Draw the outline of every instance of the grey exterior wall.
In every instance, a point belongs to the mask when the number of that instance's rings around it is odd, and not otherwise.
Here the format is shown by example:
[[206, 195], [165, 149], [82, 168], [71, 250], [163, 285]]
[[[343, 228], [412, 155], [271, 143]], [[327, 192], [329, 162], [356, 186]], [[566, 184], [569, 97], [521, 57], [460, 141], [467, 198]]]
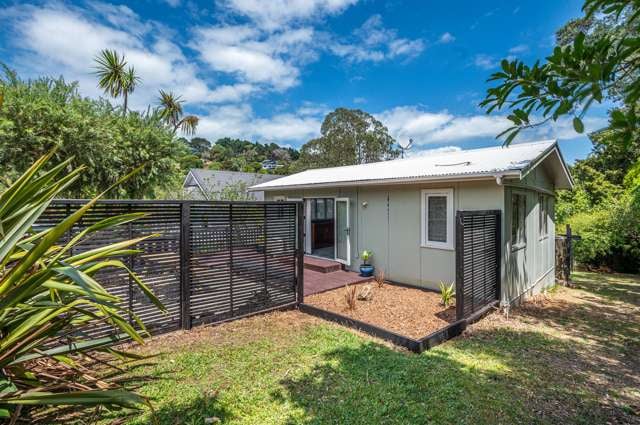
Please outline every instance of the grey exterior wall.
[[492, 179], [483, 181], [431, 184], [366, 187], [353, 187], [329, 189], [286, 191], [272, 191], [265, 194], [267, 201], [281, 196], [293, 198], [334, 197], [347, 197], [350, 201], [351, 255], [350, 269], [357, 271], [360, 264], [359, 253], [365, 249], [373, 251], [372, 264], [379, 269], [384, 269], [386, 278], [395, 281], [419, 285], [438, 290], [439, 281], [455, 282], [455, 250], [421, 247], [421, 191], [425, 189], [453, 188], [454, 211], [496, 209], [504, 211], [504, 188], [500, 186]]
[[[536, 167], [521, 182], [505, 182], [505, 210], [503, 238], [504, 242], [503, 257], [503, 288], [501, 301], [503, 305], [517, 303], [525, 296], [536, 294], [555, 283], [555, 219], [554, 215], [555, 199], [553, 195], [554, 187], [552, 180], [543, 167]], [[526, 246], [517, 249], [512, 245], [511, 234], [512, 208], [511, 197], [514, 192], [521, 193], [526, 196], [527, 211], [526, 220]], [[540, 207], [538, 197], [541, 193], [549, 203], [548, 231], [546, 236], [540, 233], [539, 211]]]

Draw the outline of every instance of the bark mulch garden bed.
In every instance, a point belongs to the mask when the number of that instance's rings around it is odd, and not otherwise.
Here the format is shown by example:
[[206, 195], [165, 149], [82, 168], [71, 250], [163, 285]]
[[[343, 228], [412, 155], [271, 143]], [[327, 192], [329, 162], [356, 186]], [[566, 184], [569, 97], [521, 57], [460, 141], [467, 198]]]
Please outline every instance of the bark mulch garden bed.
[[[372, 281], [340, 288], [306, 297], [299, 307], [300, 311], [359, 330], [406, 348], [414, 352], [420, 353], [461, 334], [468, 325], [480, 319], [498, 304], [497, 300], [488, 304], [464, 318], [457, 319], [455, 306], [445, 308], [441, 303], [440, 294], [423, 288], [387, 282], [380, 287], [373, 279]], [[366, 286], [370, 287], [372, 297], [366, 300], [360, 299], [355, 300], [355, 308], [351, 308], [347, 300], [347, 290], [355, 288], [356, 295]]]
[[434, 292], [386, 283], [381, 287], [374, 281], [351, 286], [359, 291], [368, 284], [371, 288], [371, 300], [356, 300], [355, 309], [349, 309], [345, 299], [346, 291], [344, 287], [306, 297], [304, 302], [309, 305], [363, 322], [415, 339], [421, 338], [456, 321], [456, 312], [455, 307], [445, 308], [440, 301], [440, 295]]

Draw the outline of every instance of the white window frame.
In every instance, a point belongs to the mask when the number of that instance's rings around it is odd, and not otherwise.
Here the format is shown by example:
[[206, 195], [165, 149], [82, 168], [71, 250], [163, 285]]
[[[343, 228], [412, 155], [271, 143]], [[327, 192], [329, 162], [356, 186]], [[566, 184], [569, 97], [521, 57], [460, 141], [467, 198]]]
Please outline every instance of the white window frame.
[[[445, 189], [427, 189], [421, 191], [421, 246], [427, 248], [432, 248], [448, 250], [454, 250], [454, 242], [455, 238], [454, 231], [454, 200], [453, 196], [454, 192], [453, 188], [447, 188]], [[447, 202], [447, 220], [446, 224], [447, 234], [447, 242], [428, 241], [428, 204], [427, 199], [432, 196], [446, 196]]]
[[528, 240], [527, 235], [527, 222], [528, 216], [527, 205], [529, 202], [527, 194], [528, 193], [524, 191], [514, 190], [511, 193], [510, 204], [513, 209], [513, 197], [516, 195], [523, 197], [524, 201], [523, 222], [523, 232], [524, 240], [520, 241], [514, 240], [513, 235], [513, 210], [511, 213], [509, 235], [511, 246], [512, 251], [515, 251], [526, 248]]

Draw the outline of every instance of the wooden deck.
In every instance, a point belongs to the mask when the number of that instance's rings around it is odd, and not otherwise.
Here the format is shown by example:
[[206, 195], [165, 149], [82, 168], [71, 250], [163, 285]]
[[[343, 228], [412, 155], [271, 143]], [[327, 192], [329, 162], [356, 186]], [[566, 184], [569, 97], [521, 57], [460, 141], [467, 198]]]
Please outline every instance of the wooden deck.
[[360, 276], [357, 272], [341, 270], [341, 264], [333, 261], [315, 258], [316, 257], [305, 257], [304, 282], [304, 295], [306, 296], [319, 293], [338, 288], [343, 287], [348, 284], [354, 284], [364, 282], [372, 279]]

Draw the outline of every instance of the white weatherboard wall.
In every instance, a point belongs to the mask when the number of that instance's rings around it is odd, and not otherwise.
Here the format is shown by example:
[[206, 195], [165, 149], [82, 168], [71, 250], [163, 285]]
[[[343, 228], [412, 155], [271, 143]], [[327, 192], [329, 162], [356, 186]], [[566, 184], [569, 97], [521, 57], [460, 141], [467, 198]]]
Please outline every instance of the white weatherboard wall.
[[458, 210], [480, 210], [493, 209], [504, 210], [504, 187], [498, 186], [494, 179], [481, 181], [435, 184], [353, 187], [330, 189], [287, 191], [283, 190], [266, 192], [267, 199], [282, 196], [291, 198], [332, 197], [346, 197], [350, 198], [351, 254], [351, 270], [357, 270], [360, 264], [359, 253], [365, 249], [373, 251], [372, 263], [379, 269], [384, 269], [387, 278], [398, 282], [421, 285], [436, 290], [440, 281], [455, 282], [455, 249], [441, 249], [421, 247], [421, 191], [425, 189], [453, 188], [454, 212]]

